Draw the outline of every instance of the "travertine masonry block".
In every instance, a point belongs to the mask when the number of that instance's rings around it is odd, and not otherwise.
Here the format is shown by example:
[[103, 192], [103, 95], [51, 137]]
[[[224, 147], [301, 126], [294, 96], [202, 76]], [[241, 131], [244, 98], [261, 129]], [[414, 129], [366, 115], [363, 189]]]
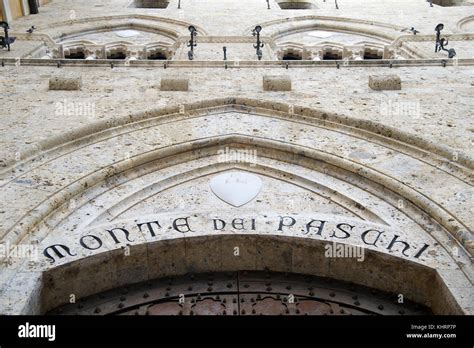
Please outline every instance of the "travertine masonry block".
[[55, 76], [50, 78], [49, 83], [49, 90], [80, 90], [82, 86], [82, 77], [73, 75], [69, 76]]
[[161, 82], [161, 90], [164, 91], [188, 91], [189, 89], [189, 78], [185, 77], [162, 77]]
[[395, 75], [371, 75], [373, 76], [369, 76], [369, 86], [371, 89], [380, 91], [381, 90], [401, 90], [401, 80], [399, 76]]
[[289, 76], [269, 75], [263, 77], [263, 87], [264, 91], [291, 91], [292, 88], [291, 79]]

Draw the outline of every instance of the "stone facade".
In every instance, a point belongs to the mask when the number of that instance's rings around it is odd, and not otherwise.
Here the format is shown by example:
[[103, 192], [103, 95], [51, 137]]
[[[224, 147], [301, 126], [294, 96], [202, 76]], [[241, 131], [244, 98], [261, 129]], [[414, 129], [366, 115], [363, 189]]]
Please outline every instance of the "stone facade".
[[[41, 314], [69, 302], [71, 295], [79, 298], [145, 280], [191, 273], [270, 270], [328, 277], [394, 293], [429, 307], [436, 314], [474, 314], [474, 237], [473, 172], [474, 20], [469, 6], [431, 6], [424, 0], [376, 1], [366, 0], [333, 2], [318, 0], [299, 2], [303, 9], [284, 9], [276, 1], [254, 1], [182, 0], [172, 0], [159, 9], [129, 1], [54, 1], [41, 7], [39, 14], [12, 20], [10, 34], [17, 38], [10, 51], [0, 50], [1, 127], [0, 170], [0, 257], [0, 314]], [[361, 248], [365, 253], [365, 262], [324, 256], [325, 246], [336, 242]], [[435, 52], [435, 26], [442, 21], [449, 48], [456, 48], [457, 57], [449, 59], [446, 51]], [[262, 60], [258, 61], [252, 29], [261, 24]], [[188, 60], [189, 25], [197, 29], [193, 60]], [[231, 175], [220, 190], [213, 189], [211, 181], [223, 173]], [[22, 255], [20, 246], [30, 247], [37, 256]], [[37, 28], [32, 34], [25, 31], [33, 25]]]

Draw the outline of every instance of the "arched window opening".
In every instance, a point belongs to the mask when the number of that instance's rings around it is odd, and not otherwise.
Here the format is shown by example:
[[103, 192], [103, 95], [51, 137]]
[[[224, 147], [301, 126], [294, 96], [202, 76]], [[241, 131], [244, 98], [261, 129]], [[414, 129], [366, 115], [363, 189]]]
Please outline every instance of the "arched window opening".
[[323, 56], [323, 60], [342, 60], [342, 55], [340, 52], [334, 51], [326, 51]]
[[85, 59], [85, 54], [83, 50], [73, 50], [66, 54], [65, 55], [65, 59]]
[[468, 0], [433, 0], [433, 4], [436, 5], [444, 7], [459, 6], [466, 6], [473, 5], [471, 4], [473, 3]]
[[157, 52], [152, 52], [152, 53], [148, 55], [148, 59], [151, 60], [167, 60], [168, 58], [166, 54], [164, 52], [160, 51], [155, 51]]
[[278, 6], [279, 5], [281, 9], [288, 10], [286, 9], [293, 10], [299, 10], [312, 9], [317, 8], [312, 2], [306, 1], [290, 2], [292, 1], [284, 1], [282, 2], [278, 2]]
[[136, 0], [128, 7], [137, 8], [154, 8], [163, 9], [167, 8], [169, 4], [169, 0]]
[[364, 52], [364, 60], [374, 60], [383, 59], [383, 56], [379, 51], [375, 50], [366, 49]]
[[126, 54], [122, 51], [112, 51], [107, 54], [107, 59], [121, 60], [125, 60], [127, 58]]
[[282, 60], [302, 60], [302, 55], [300, 52], [288, 51], [289, 52], [285, 52], [282, 58]]

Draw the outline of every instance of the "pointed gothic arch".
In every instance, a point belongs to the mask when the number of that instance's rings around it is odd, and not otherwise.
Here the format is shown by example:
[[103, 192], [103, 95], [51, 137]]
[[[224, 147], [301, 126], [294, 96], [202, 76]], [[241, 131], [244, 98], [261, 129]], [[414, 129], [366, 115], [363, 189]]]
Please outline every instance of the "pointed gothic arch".
[[[98, 123], [43, 144], [43, 152], [34, 154], [14, 168], [8, 167], [11, 177], [1, 188], [5, 197], [15, 198], [7, 192], [29, 193], [22, 183], [38, 177], [40, 189], [47, 173], [57, 166], [70, 166], [70, 178], [48, 177], [49, 183], [41, 200], [19, 208], [12, 202], [9, 222], [2, 240], [12, 243], [36, 243], [43, 253], [37, 262], [11, 265], [11, 282], [3, 284], [7, 313], [40, 313], [65, 303], [65, 295], [72, 291], [81, 297], [157, 276], [181, 275], [187, 272], [236, 271], [243, 269], [280, 271], [284, 252], [300, 256], [295, 271], [319, 276], [319, 269], [305, 258], [323, 258], [322, 249], [330, 240], [317, 235], [312, 238], [291, 228], [272, 229], [284, 215], [307, 227], [309, 222], [325, 220], [333, 229], [342, 223], [361, 228], [347, 244], [363, 246], [372, 263], [350, 265], [347, 260], [337, 259], [328, 261], [333, 267], [327, 275], [339, 280], [349, 281], [388, 291], [402, 288], [407, 297], [429, 306], [436, 313], [463, 313], [468, 306], [458, 294], [469, 283], [460, 266], [472, 256], [469, 241], [469, 218], [456, 208], [457, 202], [444, 202], [432, 185], [450, 185], [469, 188], [473, 162], [462, 154], [456, 164], [446, 157], [450, 150], [381, 125], [323, 111], [298, 108], [289, 109], [287, 105], [247, 99], [228, 98], [201, 102], [182, 106], [158, 110], [107, 123]], [[230, 170], [243, 170], [261, 176], [270, 189], [263, 192], [262, 200], [237, 210], [218, 201], [207, 188], [210, 176]], [[130, 246], [134, 258], [123, 259], [123, 249], [129, 241], [110, 239], [110, 230], [123, 228], [145, 217], [171, 219], [194, 215], [200, 228], [188, 237], [172, 226], [155, 240], [146, 240], [139, 230]], [[259, 259], [254, 255], [249, 264], [233, 263], [221, 253], [222, 261], [213, 262], [211, 244], [222, 245], [225, 237], [249, 250], [259, 243], [265, 246]], [[271, 216], [270, 224], [264, 223], [249, 234], [231, 230], [217, 234], [203, 226], [214, 216], [230, 222], [236, 214], [251, 220], [253, 215]], [[235, 163], [219, 160], [219, 149], [256, 149], [259, 163]], [[385, 231], [388, 239], [382, 245], [361, 244], [360, 235], [371, 229]], [[151, 252], [153, 246], [169, 257], [150, 274], [149, 259], [141, 257]], [[421, 178], [407, 179], [403, 166], [433, 172], [432, 181]], [[184, 209], [176, 203], [187, 189], [186, 183], [193, 183], [198, 200], [184, 200]], [[279, 186], [297, 197], [289, 210], [289, 200], [275, 193]], [[91, 248], [79, 248], [85, 235], [92, 241], [100, 238], [101, 246], [86, 244]], [[195, 250], [189, 257], [175, 248], [184, 244]], [[13, 301], [18, 295], [18, 285], [26, 279], [28, 285], [21, 289], [23, 296], [21, 301]], [[317, 203], [310, 206], [312, 210], [293, 212], [312, 199]], [[81, 274], [90, 278], [94, 286], [83, 287]], [[299, 138], [291, 137], [290, 128], [301, 129]], [[63, 256], [59, 256], [52, 246], [60, 249]], [[38, 291], [44, 295], [35, 302]], [[185, 268], [175, 269], [180, 262]], [[94, 267], [96, 273], [86, 273]], [[163, 209], [166, 201], [170, 210]]]

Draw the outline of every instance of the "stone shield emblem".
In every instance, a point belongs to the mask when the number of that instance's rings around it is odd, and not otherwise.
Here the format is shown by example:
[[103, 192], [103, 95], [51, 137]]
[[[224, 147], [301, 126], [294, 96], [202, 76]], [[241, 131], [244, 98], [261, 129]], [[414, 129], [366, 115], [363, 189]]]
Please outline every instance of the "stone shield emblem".
[[210, 187], [213, 193], [223, 201], [235, 207], [239, 207], [248, 203], [258, 196], [262, 188], [262, 180], [256, 175], [243, 172], [229, 172], [217, 176], [211, 179], [210, 183]]

